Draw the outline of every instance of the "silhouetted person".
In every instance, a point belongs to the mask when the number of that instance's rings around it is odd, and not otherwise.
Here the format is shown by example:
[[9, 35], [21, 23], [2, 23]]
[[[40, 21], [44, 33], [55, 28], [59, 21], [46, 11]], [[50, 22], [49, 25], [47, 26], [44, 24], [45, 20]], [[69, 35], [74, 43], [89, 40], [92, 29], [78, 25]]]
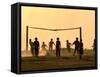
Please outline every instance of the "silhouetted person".
[[41, 53], [43, 53], [43, 55], [49, 55], [47, 48], [49, 47], [44, 43], [46, 42], [42, 42], [41, 49]]
[[67, 51], [70, 52], [71, 50], [71, 46], [70, 48], [71, 44], [68, 39], [67, 41], [66, 39], [66, 43]]
[[49, 43], [49, 51], [53, 51], [53, 43], [55, 45], [53, 41], [53, 39], [51, 39]]
[[96, 51], [96, 39], [94, 39], [93, 47], [93, 51]]
[[59, 57], [60, 55], [61, 48], [61, 44], [59, 40], [59, 38], [57, 38], [56, 45], [56, 56]]
[[34, 46], [32, 40], [33, 39], [29, 39], [30, 49], [33, 56], [34, 56]]
[[84, 51], [83, 48], [83, 44], [82, 40], [80, 40], [79, 47], [79, 56], [81, 60], [83, 55]]
[[39, 51], [39, 46], [40, 48], [39, 42], [37, 38], [35, 38], [34, 45], [35, 56], [38, 57]]
[[74, 54], [75, 55], [77, 51], [78, 54], [79, 48], [79, 44], [78, 37], [76, 37], [76, 40], [72, 43], [75, 45]]

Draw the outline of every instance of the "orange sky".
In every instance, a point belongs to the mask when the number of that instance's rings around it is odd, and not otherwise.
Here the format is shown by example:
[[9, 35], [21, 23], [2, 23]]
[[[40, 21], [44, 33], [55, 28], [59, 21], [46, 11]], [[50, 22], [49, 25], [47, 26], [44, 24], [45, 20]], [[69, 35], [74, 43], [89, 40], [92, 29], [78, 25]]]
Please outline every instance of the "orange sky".
[[[93, 40], [95, 35], [95, 11], [91, 10], [83, 10], [69, 9], [65, 9], [49, 8], [34, 7], [30, 7], [22, 6], [21, 10], [22, 12], [21, 11], [22, 20], [21, 18], [22, 24], [21, 22], [22, 32], [21, 31], [22, 36], [21, 41], [22, 39], [21, 46], [22, 46], [21, 50], [25, 50], [26, 44], [26, 27], [27, 25], [31, 27], [35, 27], [48, 28], [53, 29], [57, 28], [58, 29], [78, 27], [82, 27], [82, 35], [83, 39], [84, 47], [85, 48], [91, 49], [93, 44]], [[66, 42], [67, 38], [72, 44], [76, 37], [79, 37], [79, 30], [63, 31], [57, 32], [45, 31], [41, 30], [29, 29], [29, 38], [32, 38], [33, 42], [35, 37], [39, 37], [38, 38], [40, 42], [40, 46], [41, 44], [44, 40], [47, 45], [50, 40], [50, 38], [53, 38], [55, 43], [56, 39], [56, 37], [59, 37], [61, 42], [61, 46], [64, 47], [66, 47]]]

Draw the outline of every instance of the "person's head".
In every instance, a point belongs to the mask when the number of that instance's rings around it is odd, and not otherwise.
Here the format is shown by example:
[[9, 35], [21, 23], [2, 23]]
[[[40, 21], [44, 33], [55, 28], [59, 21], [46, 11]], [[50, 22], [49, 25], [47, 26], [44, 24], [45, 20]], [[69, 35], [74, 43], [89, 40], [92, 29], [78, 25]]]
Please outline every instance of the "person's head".
[[66, 42], [69, 42], [67, 39]]
[[78, 41], [78, 37], [76, 37], [77, 42]]
[[51, 40], [52, 41], [53, 41], [52, 37]]
[[79, 41], [82, 42], [82, 40]]
[[43, 44], [45, 44], [44, 40], [42, 43]]
[[30, 42], [32, 42], [32, 39], [29, 39]]
[[59, 37], [57, 37], [57, 41], [59, 41]]
[[37, 37], [35, 37], [35, 41], [37, 41]]

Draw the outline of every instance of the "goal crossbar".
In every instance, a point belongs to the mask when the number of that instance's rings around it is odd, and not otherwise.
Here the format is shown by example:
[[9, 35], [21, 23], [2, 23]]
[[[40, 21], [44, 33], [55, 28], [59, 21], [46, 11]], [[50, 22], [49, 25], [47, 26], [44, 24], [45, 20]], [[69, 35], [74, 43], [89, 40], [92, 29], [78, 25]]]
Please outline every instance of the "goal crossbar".
[[42, 30], [54, 31], [58, 31], [71, 30], [76, 29], [80, 29], [82, 27], [71, 28], [59, 29], [51, 29], [45, 28], [33, 27], [27, 27], [29, 28]]

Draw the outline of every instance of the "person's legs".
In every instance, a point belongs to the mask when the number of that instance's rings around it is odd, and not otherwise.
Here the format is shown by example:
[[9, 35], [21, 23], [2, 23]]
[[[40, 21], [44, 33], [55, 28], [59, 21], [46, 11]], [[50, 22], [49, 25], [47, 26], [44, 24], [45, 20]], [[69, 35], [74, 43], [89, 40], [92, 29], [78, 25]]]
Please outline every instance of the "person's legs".
[[36, 57], [38, 57], [39, 51], [40, 50], [36, 49]]
[[60, 51], [59, 49], [58, 55], [60, 58]]
[[51, 45], [51, 51], [53, 51], [53, 47]]
[[35, 52], [35, 56], [37, 57], [38, 56], [38, 52], [36, 50]]
[[33, 52], [35, 52], [34, 56], [36, 56], [36, 50]]
[[37, 50], [37, 57], [39, 54], [39, 50]]
[[60, 58], [60, 48], [58, 48], [58, 55]]
[[50, 50], [50, 45], [49, 47], [49, 52]]
[[79, 54], [80, 61], [82, 58], [82, 54]]
[[49, 51], [51, 51], [51, 53], [53, 49], [51, 45], [49, 48]]
[[38, 55], [38, 51], [36, 47], [35, 49], [35, 55], [37, 58]]
[[49, 45], [49, 52], [51, 55], [51, 47]]
[[31, 50], [32, 55], [34, 56], [35, 55], [33, 50]]
[[68, 46], [67, 49], [68, 52], [70, 52], [70, 46]]
[[58, 56], [58, 52], [56, 48], [56, 58]]
[[30, 50], [33, 57], [34, 55], [33, 54], [33, 50], [31, 46]]
[[73, 55], [77, 54], [76, 53], [76, 47], [74, 50], [74, 54]]
[[56, 49], [56, 57], [60, 57], [60, 50], [58, 49]]
[[50, 45], [49, 50], [50, 51], [52, 51], [52, 47]]
[[80, 49], [78, 55], [79, 53], [79, 57], [81, 61], [83, 54], [83, 49]]
[[53, 52], [53, 48], [54, 47], [50, 46], [50, 53], [53, 54], [55, 54]]

